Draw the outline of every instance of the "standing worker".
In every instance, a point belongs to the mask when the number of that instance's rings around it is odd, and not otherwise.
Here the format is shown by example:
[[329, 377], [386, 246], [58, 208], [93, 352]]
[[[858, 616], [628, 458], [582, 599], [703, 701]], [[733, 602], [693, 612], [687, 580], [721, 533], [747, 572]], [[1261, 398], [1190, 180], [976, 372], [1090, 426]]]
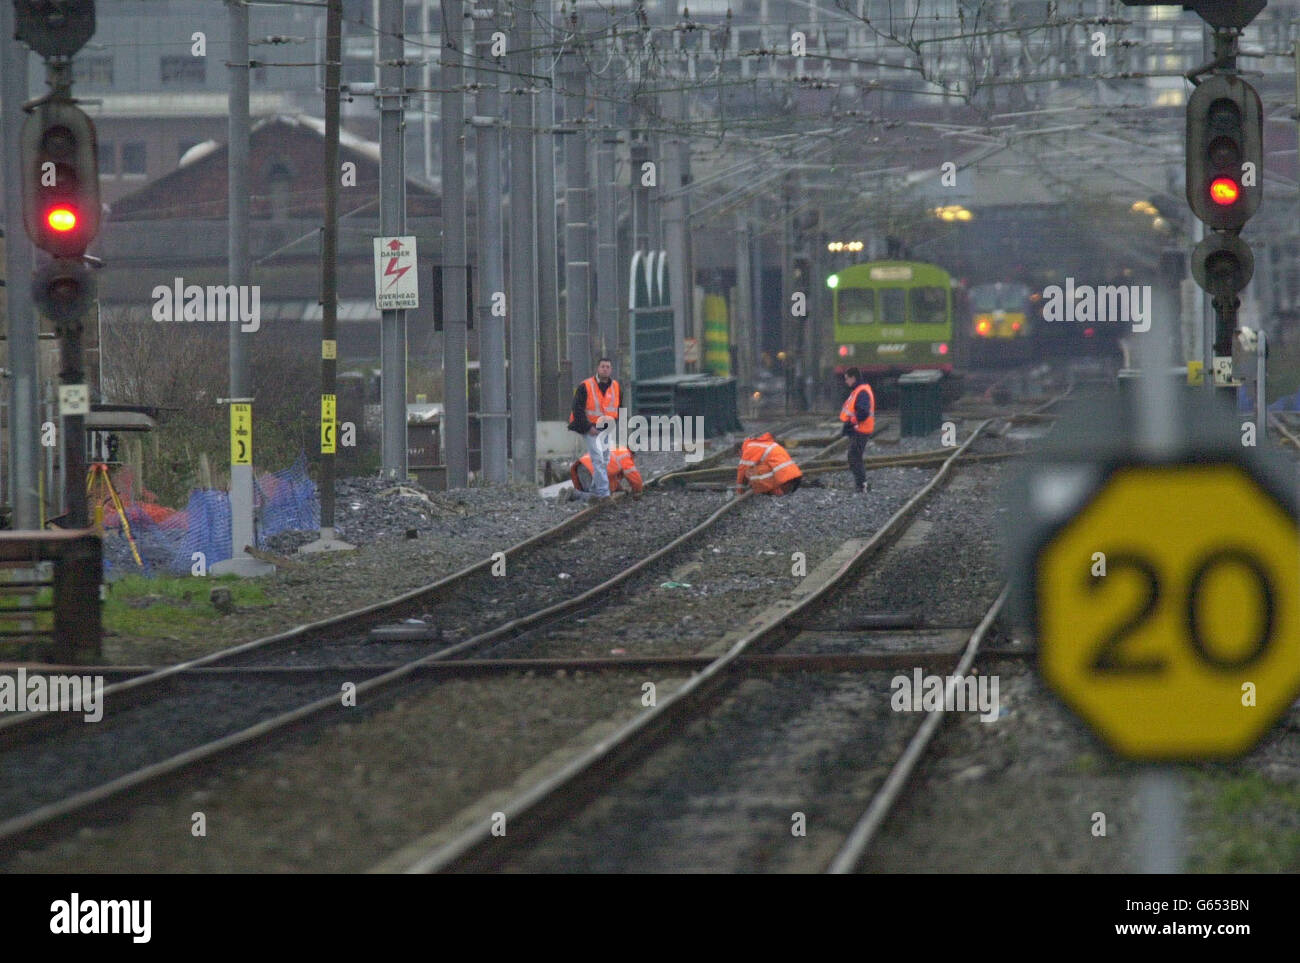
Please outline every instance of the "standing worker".
[[854, 366], [844, 371], [844, 380], [850, 391], [839, 416], [843, 424], [842, 433], [850, 438], [848, 454], [848, 467], [853, 475], [857, 492], [864, 492], [865, 472], [863, 457], [867, 443], [874, 431], [875, 398], [871, 386], [862, 380], [860, 370]]
[[747, 484], [755, 493], [762, 494], [784, 495], [792, 493], [799, 488], [802, 480], [802, 473], [783, 446], [779, 445], [768, 432], [754, 438], [744, 439], [735, 484], [739, 492]]
[[610, 493], [607, 464], [614, 434], [613, 427], [617, 421], [621, 400], [621, 390], [618, 382], [612, 378], [613, 365], [609, 357], [598, 360], [596, 375], [585, 379], [575, 390], [568, 428], [584, 436], [592, 465], [592, 495], [597, 498], [609, 497]]

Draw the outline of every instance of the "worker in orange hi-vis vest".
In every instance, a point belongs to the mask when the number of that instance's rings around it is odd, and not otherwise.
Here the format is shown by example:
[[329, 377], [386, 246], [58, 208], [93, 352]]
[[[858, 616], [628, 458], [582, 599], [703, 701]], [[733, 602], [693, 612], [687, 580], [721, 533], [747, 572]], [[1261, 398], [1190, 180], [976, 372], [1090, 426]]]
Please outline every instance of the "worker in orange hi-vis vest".
[[593, 461], [593, 495], [597, 498], [608, 497], [610, 493], [606, 465], [621, 405], [621, 389], [618, 381], [612, 378], [613, 365], [611, 359], [603, 357], [598, 360], [596, 375], [581, 382], [575, 390], [569, 421], [568, 429], [583, 436], [588, 452]]
[[[622, 490], [622, 483], [625, 479], [635, 500], [640, 498], [644, 487], [643, 480], [628, 448], [615, 448], [610, 455], [607, 466], [608, 483], [611, 491]], [[595, 497], [590, 490], [594, 474], [592, 470], [592, 459], [589, 454], [583, 456], [571, 465], [570, 475], [573, 486], [571, 497], [586, 500]]]
[[848, 455], [848, 466], [854, 480], [856, 492], [863, 493], [865, 483], [865, 469], [863, 458], [867, 444], [875, 430], [875, 398], [871, 386], [863, 380], [859, 368], [851, 367], [844, 372], [844, 381], [850, 392], [843, 405], [839, 416], [842, 423], [842, 433], [850, 439]]
[[785, 449], [775, 441], [769, 432], [744, 441], [736, 479], [737, 490], [742, 490], [746, 484], [757, 494], [787, 495], [800, 488], [802, 473]]

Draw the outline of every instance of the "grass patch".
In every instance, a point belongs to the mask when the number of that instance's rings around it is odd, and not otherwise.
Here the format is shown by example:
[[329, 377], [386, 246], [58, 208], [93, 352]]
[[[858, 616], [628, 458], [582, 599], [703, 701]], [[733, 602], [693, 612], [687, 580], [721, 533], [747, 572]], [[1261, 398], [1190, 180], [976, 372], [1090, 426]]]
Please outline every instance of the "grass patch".
[[127, 639], [151, 640], [188, 638], [207, 632], [224, 617], [210, 603], [209, 594], [214, 587], [228, 588], [237, 609], [271, 605], [262, 586], [253, 580], [231, 575], [217, 577], [165, 576], [150, 578], [129, 574], [111, 583], [103, 608], [104, 630]]
[[1271, 781], [1256, 773], [1213, 772], [1199, 774], [1194, 783], [1191, 814], [1195, 840], [1189, 866], [1193, 871], [1214, 873], [1241, 872], [1300, 873], [1300, 786]]

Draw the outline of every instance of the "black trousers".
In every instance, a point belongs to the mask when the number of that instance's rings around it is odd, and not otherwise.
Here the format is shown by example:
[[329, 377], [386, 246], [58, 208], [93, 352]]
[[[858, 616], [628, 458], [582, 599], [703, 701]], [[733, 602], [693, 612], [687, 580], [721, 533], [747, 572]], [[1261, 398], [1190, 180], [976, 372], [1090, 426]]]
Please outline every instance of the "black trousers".
[[865, 469], [863, 463], [864, 452], [870, 436], [854, 431], [850, 437], [850, 443], [848, 451], [848, 466], [854, 478], [857, 488], [861, 489], [865, 483]]

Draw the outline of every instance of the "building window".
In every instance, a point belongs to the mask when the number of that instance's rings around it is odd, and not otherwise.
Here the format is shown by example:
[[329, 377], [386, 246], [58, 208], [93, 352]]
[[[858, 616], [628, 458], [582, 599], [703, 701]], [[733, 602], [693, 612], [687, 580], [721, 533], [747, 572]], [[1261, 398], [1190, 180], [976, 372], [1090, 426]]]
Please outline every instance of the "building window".
[[99, 87], [113, 86], [113, 57], [109, 55], [79, 57], [73, 61], [73, 75], [75, 83]]
[[99, 174], [103, 176], [114, 176], [116, 172], [116, 163], [115, 142], [99, 140], [97, 145]]
[[146, 148], [144, 142], [129, 142], [122, 145], [121, 168], [121, 174], [129, 176], [142, 176], [147, 173], [146, 160]]
[[160, 61], [160, 79], [163, 84], [177, 85], [198, 84], [204, 84], [206, 77], [206, 59], [201, 57], [195, 57], [188, 55], [179, 56], [163, 56]]

